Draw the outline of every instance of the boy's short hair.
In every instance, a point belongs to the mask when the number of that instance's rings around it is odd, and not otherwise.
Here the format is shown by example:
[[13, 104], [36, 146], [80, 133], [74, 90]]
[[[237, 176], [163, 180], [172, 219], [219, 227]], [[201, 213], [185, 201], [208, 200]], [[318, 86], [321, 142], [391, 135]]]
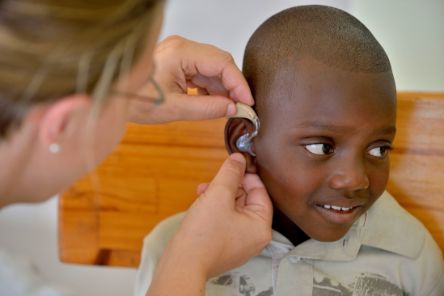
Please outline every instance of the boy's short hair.
[[388, 57], [383, 48], [369, 30], [358, 19], [346, 12], [333, 7], [315, 5], [292, 7], [274, 15], [261, 24], [248, 41], [244, 54], [243, 71], [249, 83], [254, 96], [259, 90], [258, 86], [268, 87], [276, 73], [284, 63], [291, 64], [305, 57], [310, 57], [329, 66], [351, 72], [378, 73], [391, 71], [391, 66]]

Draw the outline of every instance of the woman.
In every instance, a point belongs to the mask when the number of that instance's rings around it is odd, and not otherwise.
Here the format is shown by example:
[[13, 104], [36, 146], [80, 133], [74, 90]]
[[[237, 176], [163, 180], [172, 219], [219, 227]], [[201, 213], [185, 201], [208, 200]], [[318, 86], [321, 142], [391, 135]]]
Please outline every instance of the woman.
[[[221, 117], [235, 113], [233, 100], [253, 105], [253, 100], [247, 84], [230, 55], [214, 47], [189, 41], [176, 36], [168, 38], [155, 47], [162, 21], [163, 2], [158, 0], [91, 0], [87, 1], [65, 0], [5, 0], [0, 3], [0, 138], [0, 206], [18, 202], [34, 202], [44, 200], [55, 194], [92, 169], [113, 150], [123, 135], [127, 121], [150, 124], [181, 120], [195, 120]], [[254, 175], [244, 175], [245, 161], [241, 155], [236, 154], [227, 159], [212, 182], [199, 188], [200, 196], [191, 208], [187, 217], [162, 259], [149, 295], [202, 295], [206, 278], [240, 264], [257, 253], [271, 238], [271, 205], [261, 181]], [[198, 86], [200, 96], [190, 97], [186, 95], [187, 86]], [[211, 234], [218, 232], [218, 241], [212, 240]], [[189, 266], [185, 273], [182, 266]]]

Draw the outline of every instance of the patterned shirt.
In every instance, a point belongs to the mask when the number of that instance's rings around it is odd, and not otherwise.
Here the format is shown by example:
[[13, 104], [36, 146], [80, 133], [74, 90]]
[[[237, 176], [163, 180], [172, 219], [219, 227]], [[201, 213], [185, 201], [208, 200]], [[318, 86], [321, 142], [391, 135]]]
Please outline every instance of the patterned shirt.
[[[273, 239], [258, 256], [252, 258], [244, 265], [209, 280], [206, 286], [206, 295], [243, 296], [300, 295], [330, 296], [341, 295], [359, 296], [376, 295], [423, 295], [444, 296], [444, 263], [441, 250], [423, 225], [399, 205], [386, 191], [366, 213], [357, 220], [344, 237], [334, 242], [322, 242], [310, 239], [295, 247], [287, 238], [273, 230]], [[151, 280], [157, 263], [164, 248], [180, 224], [184, 214], [179, 214], [162, 222], [145, 238], [141, 262], [136, 281], [135, 296], [144, 296]]]

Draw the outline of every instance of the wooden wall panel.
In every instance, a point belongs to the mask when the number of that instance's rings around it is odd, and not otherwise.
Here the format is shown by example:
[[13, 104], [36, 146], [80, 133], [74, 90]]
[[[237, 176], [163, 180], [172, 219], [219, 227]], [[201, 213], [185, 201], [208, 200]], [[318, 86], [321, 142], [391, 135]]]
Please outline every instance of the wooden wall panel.
[[437, 241], [444, 252], [444, 94], [410, 93], [401, 93], [398, 97], [397, 133], [391, 158], [391, 174], [388, 189], [407, 210], [423, 222]]

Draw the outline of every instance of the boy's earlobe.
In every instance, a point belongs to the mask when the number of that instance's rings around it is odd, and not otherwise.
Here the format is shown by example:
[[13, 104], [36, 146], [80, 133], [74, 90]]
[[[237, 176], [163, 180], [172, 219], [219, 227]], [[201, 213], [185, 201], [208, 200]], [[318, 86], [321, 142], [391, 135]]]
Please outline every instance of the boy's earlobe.
[[246, 170], [247, 173], [257, 173], [256, 162], [254, 147], [254, 143], [249, 142], [247, 134], [251, 134], [255, 128], [251, 121], [243, 118], [230, 118], [227, 122], [225, 126], [225, 146], [229, 154], [237, 152], [242, 153], [246, 159], [247, 163]]

